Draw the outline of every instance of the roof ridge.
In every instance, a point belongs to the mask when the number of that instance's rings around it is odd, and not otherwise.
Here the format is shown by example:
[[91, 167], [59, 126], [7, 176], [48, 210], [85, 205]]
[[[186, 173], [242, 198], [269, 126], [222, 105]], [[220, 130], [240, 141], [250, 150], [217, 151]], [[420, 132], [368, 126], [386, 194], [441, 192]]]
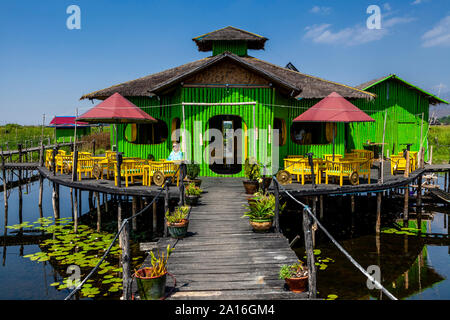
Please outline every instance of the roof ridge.
[[376, 97], [376, 95], [372, 93], [356, 88], [351, 86], [336, 82], [328, 80], [297, 71], [286, 68], [257, 58], [250, 56], [246, 56], [257, 60], [274, 66], [287, 71], [291, 72], [312, 78], [322, 81], [345, 87], [357, 91]]
[[203, 60], [209, 59], [212, 57], [206, 57], [201, 59], [200, 59], [189, 62], [182, 65], [181, 65], [167, 69], [141, 77], [135, 79], [122, 82], [118, 84], [114, 85], [88, 93], [84, 94], [80, 99], [81, 100], [86, 99], [88, 95], [92, 95], [98, 92], [120, 86], [126, 84], [136, 81], [138, 81], [151, 76], [155, 76], [164, 72], [165, 72], [191, 64], [197, 62], [199, 62]]

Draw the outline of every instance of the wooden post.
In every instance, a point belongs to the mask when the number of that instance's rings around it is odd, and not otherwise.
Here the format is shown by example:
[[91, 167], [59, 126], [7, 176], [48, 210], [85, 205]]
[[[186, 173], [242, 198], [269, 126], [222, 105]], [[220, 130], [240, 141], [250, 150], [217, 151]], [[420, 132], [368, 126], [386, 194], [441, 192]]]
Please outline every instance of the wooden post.
[[315, 299], [317, 294], [316, 289], [316, 271], [314, 254], [313, 250], [312, 231], [312, 219], [306, 209], [303, 209], [303, 227], [305, 243], [305, 247], [307, 259], [307, 265], [309, 273], [308, 281], [309, 287], [309, 299]]
[[40, 148], [39, 161], [39, 166], [42, 167], [44, 166], [44, 146], [42, 140], [41, 142]]
[[[134, 196], [132, 198], [132, 215], [134, 216], [137, 212], [137, 198], [138, 197]], [[136, 220], [135, 216], [133, 219], [132, 217], [132, 230], [135, 231], [137, 230]]]
[[[2, 171], [3, 189], [3, 193], [4, 201], [5, 213], [7, 212], [8, 206], [7, 187], [7, 179], [6, 174], [5, 163], [3, 153], [3, 148], [2, 150], [1, 160], [2, 162]], [[6, 223], [5, 226], [6, 228]]]
[[103, 197], [105, 205], [105, 212], [107, 213], [109, 212], [108, 203], [108, 197], [106, 193], [104, 193]]
[[157, 200], [155, 200], [152, 205], [153, 212], [152, 223], [152, 235], [154, 236], [156, 234], [157, 230]]
[[130, 286], [131, 282], [131, 265], [130, 267], [131, 255], [129, 237], [129, 224], [127, 220], [119, 236], [119, 240], [121, 244], [122, 252], [122, 257], [121, 261], [122, 265], [123, 281], [123, 291], [122, 300], [131, 300], [131, 290]]
[[118, 151], [116, 154], [116, 167], [117, 183], [117, 187], [121, 188], [121, 170], [122, 156]]
[[89, 191], [88, 193], [88, 197], [89, 211], [92, 211], [94, 207], [93, 198], [93, 191]]
[[75, 149], [75, 151], [73, 153], [72, 171], [72, 182], [78, 181], [77, 180], [77, 170], [78, 154], [78, 150]]
[[433, 147], [431, 144], [430, 149], [429, 162], [430, 166], [432, 164], [433, 156]]
[[82, 214], [82, 190], [80, 189], [78, 190], [79, 194], [79, 206], [78, 213], [81, 218]]
[[382, 198], [382, 194], [383, 193], [379, 192], [377, 194], [377, 203], [376, 220], [376, 234], [379, 234], [381, 230], [381, 208]]
[[352, 193], [351, 198], [351, 213], [354, 214], [355, 212], [355, 197]]
[[95, 192], [96, 201], [97, 211], [97, 232], [100, 232], [101, 230], [101, 211], [100, 196], [99, 192]]
[[[121, 196], [118, 196], [118, 207], [117, 211], [118, 217], [117, 215], [118, 225], [118, 229], [119, 231], [122, 223], [122, 205]], [[122, 250], [123, 249], [122, 244], [123, 237], [119, 237], [119, 246]]]
[[[407, 184], [405, 189], [404, 198], [404, 202], [403, 221], [404, 227], [408, 227], [409, 213], [409, 184]], [[409, 150], [406, 150], [406, 164], [405, 168], [404, 177], [407, 178], [409, 177], [410, 163], [410, 157]]]
[[95, 157], [96, 148], [96, 144], [95, 139], [93, 139], [92, 144], [92, 153]]
[[418, 229], [421, 230], [422, 210], [422, 175], [419, 175], [418, 179], [417, 180], [417, 190], [416, 209], [417, 210], [416, 213], [417, 217]]
[[169, 211], [169, 191], [167, 182], [164, 186], [165, 190], [164, 207], [164, 237], [167, 237], [167, 231], [168, 233], [166, 219], [165, 213]]
[[[179, 170], [179, 176], [180, 174], [179, 182], [180, 180], [179, 187], [179, 194], [180, 192], [179, 199], [179, 206], [184, 206], [185, 202], [185, 189], [183, 181], [184, 181], [185, 174], [186, 164], [182, 162], [180, 165]], [[173, 179], [175, 178], [174, 176]]]
[[57, 151], [56, 147], [53, 147], [52, 160], [52, 168], [53, 176], [55, 176], [56, 172], [56, 155]]
[[74, 204], [73, 208], [74, 210], [73, 214], [74, 224], [74, 232], [77, 233], [78, 227], [78, 194], [77, 189], [74, 189]]
[[319, 216], [320, 220], [323, 220], [324, 216], [324, 203], [323, 199], [324, 201], [323, 195], [320, 195], [319, 198]]
[[55, 183], [53, 183], [52, 202], [54, 213], [54, 217], [55, 219], [59, 219], [59, 185]]
[[279, 211], [280, 206], [279, 201], [279, 188], [278, 181], [274, 181], [274, 188], [275, 206], [275, 220], [274, 218], [275, 226], [275, 232], [279, 233], [281, 232], [280, 228], [279, 215], [280, 212]]

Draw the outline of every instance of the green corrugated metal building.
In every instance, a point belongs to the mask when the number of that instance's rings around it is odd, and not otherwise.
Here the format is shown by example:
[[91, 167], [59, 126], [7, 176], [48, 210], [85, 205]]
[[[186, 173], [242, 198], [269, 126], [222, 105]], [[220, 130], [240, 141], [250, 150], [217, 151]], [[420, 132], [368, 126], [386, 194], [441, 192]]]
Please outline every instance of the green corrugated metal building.
[[[243, 163], [247, 157], [255, 157], [263, 163], [282, 166], [285, 155], [313, 153], [318, 157], [333, 152], [332, 139], [333, 125], [318, 123], [292, 123], [293, 119], [332, 92], [337, 92], [376, 119], [376, 123], [372, 125], [362, 124], [349, 125], [337, 124], [335, 143], [336, 153], [344, 153], [346, 149], [361, 148], [367, 140], [380, 142], [380, 123], [386, 104], [376, 98], [382, 90], [379, 84], [360, 89], [301, 73], [290, 65], [281, 67], [250, 56], [247, 51], [264, 49], [267, 38], [233, 27], [226, 27], [192, 39], [200, 52], [212, 52], [211, 56], [170, 69], [84, 95], [81, 99], [105, 99], [117, 91], [159, 121], [154, 124], [137, 124], [119, 125], [118, 148], [125, 156], [160, 159], [167, 158], [172, 148], [172, 141], [180, 141], [187, 160], [201, 164], [201, 176], [243, 176]], [[419, 106], [413, 106], [415, 114], [424, 112], [424, 120], [428, 121], [428, 102], [432, 103], [430, 96], [421, 96]], [[417, 115], [414, 122], [408, 122], [408, 130], [416, 132], [418, 127]], [[229, 128], [241, 133], [241, 137], [231, 137]], [[227, 142], [220, 148], [214, 147], [219, 138]], [[240, 150], [227, 151], [233, 142]], [[387, 130], [387, 141], [394, 138], [391, 130]], [[393, 128], [393, 120], [388, 117], [388, 128]], [[404, 97], [415, 90], [405, 89]], [[410, 112], [409, 105], [402, 112], [406, 114]], [[402, 140], [395, 136], [395, 146]], [[182, 138], [176, 137], [174, 132], [179, 132]], [[217, 129], [211, 133], [207, 129]], [[274, 132], [279, 132], [278, 138]]]

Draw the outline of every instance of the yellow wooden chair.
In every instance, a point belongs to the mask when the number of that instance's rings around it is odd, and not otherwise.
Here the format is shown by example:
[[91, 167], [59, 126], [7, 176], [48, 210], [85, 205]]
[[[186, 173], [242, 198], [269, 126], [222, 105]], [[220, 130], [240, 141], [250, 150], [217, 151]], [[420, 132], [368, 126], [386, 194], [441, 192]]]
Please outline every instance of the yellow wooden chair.
[[79, 175], [79, 179], [81, 182], [82, 178], [81, 177], [83, 172], [85, 175], [85, 177], [88, 176], [91, 178], [93, 177], [93, 171], [95, 162], [96, 161], [91, 158], [86, 158], [80, 159], [79, 157], [77, 164], [77, 174]]
[[61, 174], [65, 173], [68, 174], [72, 169], [73, 156], [71, 155], [62, 155], [60, 154], [55, 157], [56, 171], [60, 171]]
[[[406, 169], [406, 160], [403, 155], [404, 154], [400, 154], [396, 155], [391, 155], [391, 174], [393, 175], [399, 172], [404, 172]], [[415, 166], [416, 160], [412, 157], [410, 157], [410, 166], [409, 164], [410, 169], [409, 171], [410, 173], [415, 170]]]
[[[131, 161], [127, 160], [129, 161], [125, 161], [121, 164], [120, 173], [124, 178], [126, 187], [128, 187], [129, 183], [129, 179], [130, 179], [132, 184], [134, 184], [135, 180], [135, 178], [140, 178], [144, 181], [144, 169], [145, 165], [146, 165], [144, 161]], [[114, 171], [115, 182], [115, 186], [117, 186], [117, 170]]]
[[[305, 183], [305, 178], [311, 177], [311, 168], [307, 158], [300, 158], [298, 159], [292, 158], [288, 159], [284, 159], [285, 167], [285, 171], [292, 175], [296, 176], [297, 181], [304, 185]], [[316, 184], [320, 184], [321, 182], [320, 165], [320, 161], [317, 159], [313, 159], [313, 167], [315, 176], [315, 180]]]
[[179, 180], [180, 174], [178, 168], [180, 166], [172, 161], [162, 160], [160, 161], [148, 161], [148, 163], [145, 167], [145, 175], [143, 181], [143, 185], [151, 186], [152, 180], [156, 185], [160, 186], [164, 183], [165, 179], [169, 177], [174, 177], [176, 174], [177, 180], [177, 186], [179, 186]]
[[360, 160], [347, 160], [341, 159], [338, 161], [326, 161], [325, 178], [325, 183], [328, 184], [330, 176], [339, 178], [339, 185], [342, 186], [344, 178], [349, 179], [352, 184], [359, 184], [359, 168]]

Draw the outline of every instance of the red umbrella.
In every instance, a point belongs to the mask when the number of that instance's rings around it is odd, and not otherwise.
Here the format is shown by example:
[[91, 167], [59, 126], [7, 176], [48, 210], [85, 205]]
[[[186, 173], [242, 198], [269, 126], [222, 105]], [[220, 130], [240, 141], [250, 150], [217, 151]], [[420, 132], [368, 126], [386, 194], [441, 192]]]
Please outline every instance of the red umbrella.
[[117, 92], [76, 119], [77, 121], [81, 121], [99, 123], [128, 123], [151, 122], [157, 122], [157, 120], [152, 117], [135, 105], [118, 93]]
[[[134, 123], [157, 122], [157, 120], [152, 117], [135, 105], [118, 93], [117, 92], [112, 95], [76, 119], [76, 121], [83, 121], [91, 123]], [[117, 125], [116, 127], [116, 149], [117, 147]]]
[[[333, 92], [293, 120], [295, 122], [340, 122], [344, 123], [359, 122], [374, 122], [375, 120], [336, 92]], [[335, 134], [333, 134], [333, 161], [334, 159], [334, 138]]]

